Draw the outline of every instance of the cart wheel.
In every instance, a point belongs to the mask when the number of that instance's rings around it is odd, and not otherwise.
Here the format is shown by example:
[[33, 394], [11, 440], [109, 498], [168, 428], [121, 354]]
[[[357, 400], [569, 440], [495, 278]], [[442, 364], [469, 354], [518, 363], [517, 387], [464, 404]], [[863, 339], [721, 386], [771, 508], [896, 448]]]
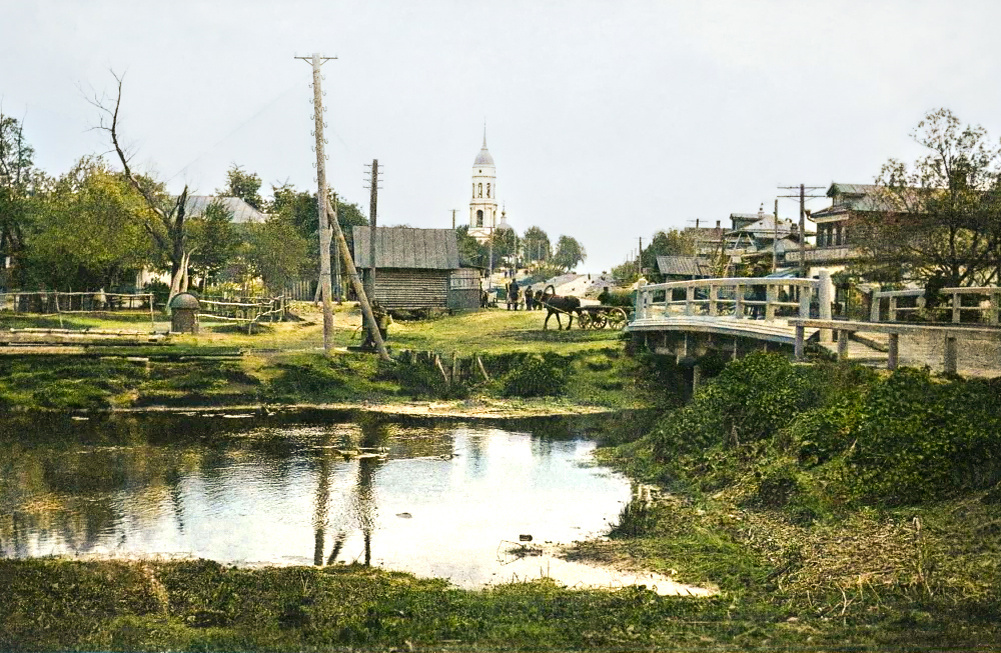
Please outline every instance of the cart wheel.
[[580, 329], [587, 329], [592, 328], [592, 319], [591, 315], [587, 312], [582, 312], [578, 314], [578, 325]]
[[604, 329], [607, 325], [608, 321], [606, 311], [599, 311], [593, 314], [592, 321], [592, 329]]
[[625, 311], [621, 308], [617, 307], [608, 311], [607, 318], [608, 325], [611, 329], [618, 330], [622, 330], [628, 321], [628, 318]]

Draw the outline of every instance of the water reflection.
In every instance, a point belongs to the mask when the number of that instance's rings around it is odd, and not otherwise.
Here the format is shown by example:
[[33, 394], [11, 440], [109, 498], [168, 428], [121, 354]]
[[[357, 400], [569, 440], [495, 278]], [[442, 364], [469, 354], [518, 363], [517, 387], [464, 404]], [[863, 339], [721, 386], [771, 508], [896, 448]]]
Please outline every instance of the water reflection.
[[605, 532], [631, 494], [628, 480], [587, 463], [594, 443], [575, 437], [565, 423], [559, 424], [562, 438], [544, 434], [545, 425], [534, 425], [531, 431], [358, 418], [350, 422], [288, 423], [233, 420], [132, 417], [80, 423], [0, 424], [0, 556], [21, 558], [47, 555], [152, 556], [192, 556], [239, 564], [314, 564], [362, 563], [444, 578], [469, 587], [510, 580], [572, 563], [521, 559], [497, 553], [522, 534], [531, 534], [535, 543], [568, 542]]

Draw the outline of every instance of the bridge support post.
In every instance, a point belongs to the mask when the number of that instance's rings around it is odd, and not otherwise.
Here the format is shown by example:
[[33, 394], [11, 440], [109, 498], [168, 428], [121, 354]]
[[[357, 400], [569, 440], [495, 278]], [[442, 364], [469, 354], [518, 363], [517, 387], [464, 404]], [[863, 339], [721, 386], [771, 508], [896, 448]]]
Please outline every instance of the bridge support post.
[[795, 343], [794, 347], [795, 359], [801, 362], [804, 358], [805, 332], [805, 327], [798, 325], [795, 328]]
[[944, 372], [948, 374], [956, 374], [958, 367], [957, 340], [956, 336], [948, 333], [945, 337], [944, 350]]
[[[820, 270], [818, 277], [818, 289], [819, 319], [824, 320], [832, 320], [831, 307], [832, 301], [831, 290], [832, 286], [830, 274], [827, 270]], [[833, 334], [831, 329], [820, 329], [820, 338], [822, 342], [831, 342]]]
[[888, 353], [887, 368], [890, 370], [896, 370], [899, 363], [899, 334], [895, 333], [891, 333], [888, 337]]
[[848, 359], [848, 345], [850, 333], [847, 329], [838, 329], [838, 335], [837, 348], [839, 361], [844, 361]]

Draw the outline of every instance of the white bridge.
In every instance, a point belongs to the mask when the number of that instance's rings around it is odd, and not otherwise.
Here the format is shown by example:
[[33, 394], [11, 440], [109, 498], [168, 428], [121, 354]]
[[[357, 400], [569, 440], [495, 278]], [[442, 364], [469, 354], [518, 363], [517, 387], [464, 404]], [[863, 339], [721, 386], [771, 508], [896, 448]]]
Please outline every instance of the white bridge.
[[[894, 322], [909, 311], [919, 310], [924, 290], [893, 291], [872, 293], [871, 322], [834, 320], [831, 313], [833, 287], [828, 274], [822, 271], [818, 279], [778, 278], [715, 278], [647, 285], [638, 288], [633, 319], [627, 327], [635, 342], [657, 353], [676, 356], [678, 361], [694, 365], [694, 380], [698, 384], [698, 360], [712, 350], [726, 352], [735, 357], [752, 350], [784, 350], [797, 359], [803, 359], [807, 341], [813, 340], [842, 359], [851, 358], [872, 364], [884, 364], [892, 370], [901, 362], [901, 336], [905, 336], [908, 364], [933, 364], [949, 374], [958, 372], [958, 342], [969, 340], [988, 343], [974, 366], [982, 372], [1001, 372], [998, 354], [990, 355], [990, 343], [1001, 345], [1001, 330], [998, 323], [1001, 288], [944, 288], [941, 294], [952, 299], [939, 312], [951, 318], [951, 324], [922, 324]], [[889, 322], [880, 322], [883, 303], [887, 301]]]

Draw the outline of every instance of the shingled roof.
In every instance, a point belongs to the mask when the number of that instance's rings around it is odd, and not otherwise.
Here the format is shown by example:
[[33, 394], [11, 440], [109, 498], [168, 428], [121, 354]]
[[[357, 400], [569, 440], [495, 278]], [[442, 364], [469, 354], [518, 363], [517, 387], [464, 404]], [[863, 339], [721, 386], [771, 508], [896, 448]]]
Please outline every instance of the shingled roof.
[[195, 196], [188, 196], [185, 209], [187, 217], [195, 217], [203, 214], [210, 204], [215, 203], [221, 204], [232, 216], [232, 223], [262, 223], [266, 220], [266, 216], [239, 197]]
[[661, 274], [675, 276], [700, 277], [706, 277], [711, 276], [710, 269], [710, 263], [707, 259], [691, 256], [657, 256], [657, 262], [658, 268]]
[[[450, 229], [425, 229], [405, 227], [376, 227], [376, 268], [439, 269], [450, 270], [459, 268], [459, 255], [455, 231]], [[360, 268], [371, 268], [369, 235], [372, 228], [366, 226], [353, 226], [354, 258], [355, 265]]]

